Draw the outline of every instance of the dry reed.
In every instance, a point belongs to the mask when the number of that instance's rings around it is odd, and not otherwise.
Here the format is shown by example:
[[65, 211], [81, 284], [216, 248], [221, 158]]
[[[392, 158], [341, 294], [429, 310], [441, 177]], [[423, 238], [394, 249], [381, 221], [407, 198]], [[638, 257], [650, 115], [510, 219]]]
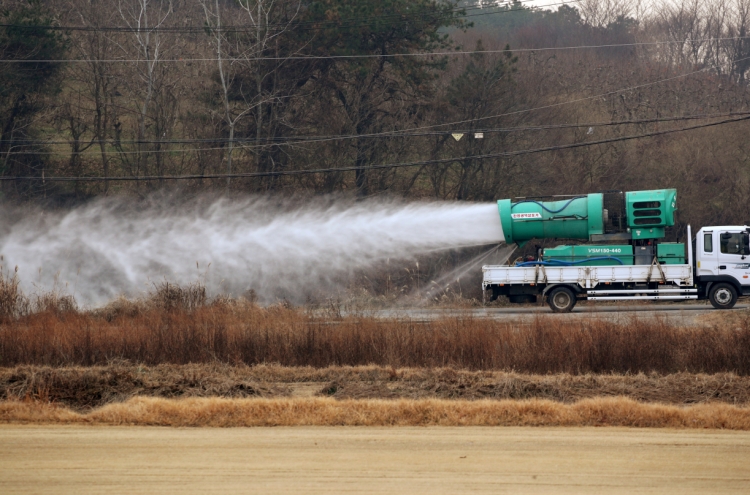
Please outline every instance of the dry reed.
[[[18, 319], [32, 314], [45, 312], [58, 314], [63, 313], [76, 312], [78, 308], [74, 298], [57, 290], [37, 293], [30, 297], [26, 296], [20, 288], [20, 280], [17, 273], [19, 268], [17, 266], [11, 275], [5, 272], [4, 266], [0, 265], [0, 324], [11, 324]], [[0, 256], [0, 263], [3, 257]]]
[[96, 312], [82, 312], [68, 306], [12, 318], [0, 324], [0, 367], [28, 364], [59, 366], [82, 365], [104, 365], [118, 358], [149, 365], [223, 362], [252, 365], [266, 363], [313, 367], [373, 365], [392, 367], [448, 367], [478, 370], [501, 370], [534, 373], [694, 373], [730, 372], [750, 376], [750, 321], [744, 320], [736, 325], [710, 328], [678, 327], [665, 320], [631, 318], [623, 324], [603, 319], [549, 318], [540, 316], [529, 322], [494, 321], [463, 315], [426, 322], [358, 316], [329, 318], [286, 306], [259, 307], [244, 300], [197, 304], [189, 293], [187, 303], [180, 301], [180, 294], [161, 294], [168, 302], [159, 305], [122, 301]]
[[2, 265], [0, 265], [0, 322], [9, 322], [17, 318], [30, 312], [30, 304], [28, 298], [24, 295], [20, 289], [20, 281], [17, 274], [17, 266], [12, 275], [6, 274]]
[[74, 423], [96, 425], [126, 425], [192, 427], [314, 426], [596, 426], [694, 428], [750, 430], [750, 408], [721, 404], [704, 404], [685, 407], [657, 404], [644, 404], [625, 398], [608, 398], [586, 399], [569, 405], [545, 400], [463, 401], [431, 400], [338, 400], [324, 398], [304, 399], [240, 399], [196, 398], [184, 399], [134, 398], [124, 403], [112, 404], [84, 414], [41, 402], [0, 402], [0, 423]]

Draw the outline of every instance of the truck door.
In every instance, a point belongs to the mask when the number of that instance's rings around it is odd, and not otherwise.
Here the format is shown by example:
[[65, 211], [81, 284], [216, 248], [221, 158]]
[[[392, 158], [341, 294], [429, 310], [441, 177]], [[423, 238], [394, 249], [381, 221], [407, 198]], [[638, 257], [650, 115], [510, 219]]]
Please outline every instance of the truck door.
[[718, 251], [717, 243], [714, 238], [714, 231], [709, 231], [701, 230], [696, 240], [697, 248], [696, 256], [698, 261], [697, 266], [698, 275], [702, 276], [719, 275], [718, 264]]
[[743, 231], [723, 231], [719, 233], [718, 275], [727, 275], [733, 277], [742, 285], [746, 285], [750, 284], [750, 246], [748, 246], [748, 233]]

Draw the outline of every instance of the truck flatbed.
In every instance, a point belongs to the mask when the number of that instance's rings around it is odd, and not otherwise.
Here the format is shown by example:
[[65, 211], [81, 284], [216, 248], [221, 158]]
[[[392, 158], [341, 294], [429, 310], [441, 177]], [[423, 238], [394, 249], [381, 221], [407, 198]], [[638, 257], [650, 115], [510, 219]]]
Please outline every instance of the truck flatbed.
[[576, 299], [620, 301], [627, 300], [682, 300], [699, 299], [698, 288], [694, 285], [692, 266], [687, 264], [675, 265], [663, 265], [656, 263], [651, 265], [554, 267], [539, 265], [533, 267], [483, 266], [483, 290], [492, 289], [494, 298], [503, 293], [512, 297], [521, 298], [520, 302], [530, 302], [536, 298], [536, 293], [549, 298], [550, 305], [554, 311], [565, 312], [571, 311]]
[[677, 287], [693, 287], [693, 271], [691, 265], [665, 265], [653, 264], [651, 265], [554, 267], [540, 265], [533, 267], [520, 267], [489, 265], [482, 267], [483, 273], [483, 290], [494, 285], [501, 286], [510, 285], [565, 284], [576, 283], [583, 289], [592, 289], [613, 284], [646, 284], [657, 283], [663, 285], [673, 285]]

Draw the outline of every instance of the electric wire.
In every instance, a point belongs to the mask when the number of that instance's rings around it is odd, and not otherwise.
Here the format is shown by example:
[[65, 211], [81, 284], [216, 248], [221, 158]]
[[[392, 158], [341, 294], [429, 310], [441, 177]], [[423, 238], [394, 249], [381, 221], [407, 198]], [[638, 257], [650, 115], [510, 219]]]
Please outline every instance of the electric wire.
[[[278, 61], [358, 59], [402, 58], [415, 57], [435, 57], [477, 55], [507, 54], [553, 51], [591, 50], [611, 48], [621, 48], [704, 42], [737, 41], [749, 40], [750, 36], [737, 36], [733, 37], [704, 38], [681, 40], [667, 40], [612, 44], [588, 45], [577, 45], [558, 47], [524, 48], [507, 48], [491, 50], [445, 51], [381, 54], [323, 55], [296, 55], [272, 57], [259, 56], [255, 57], [226, 57], [151, 59], [124, 59], [120, 58], [106, 59], [0, 59], [0, 63], [16, 64], [51, 63], [139, 63], [143, 62], [166, 63], [194, 63], [223, 61], [227, 62]], [[734, 64], [742, 60], [735, 60]]]
[[[550, 7], [561, 6], [580, 3], [580, 0], [564, 0], [548, 4], [537, 6], [514, 8], [507, 6], [488, 7], [476, 6], [458, 6], [438, 12], [421, 12], [389, 14], [359, 18], [334, 19], [284, 22], [285, 23], [268, 23], [266, 27], [288, 29], [291, 25], [295, 30], [310, 31], [334, 28], [353, 28], [363, 26], [373, 21], [393, 19], [404, 19], [424, 17], [435, 17], [449, 12], [454, 13], [481, 10], [486, 12], [465, 15], [461, 17], [475, 17], [527, 11], [540, 11]], [[228, 33], [243, 33], [256, 27], [248, 25], [226, 25], [220, 28], [205, 26], [149, 27], [141, 28], [126, 26], [88, 26], [54, 25], [36, 25], [0, 23], [0, 28], [61, 31], [133, 33], [137, 32], [164, 33], [200, 33], [208, 31], [218, 31]]]
[[[423, 126], [419, 126], [399, 131], [387, 131], [379, 133], [373, 133], [367, 134], [367, 136], [386, 135], [406, 131], [411, 131], [466, 124], [486, 120], [523, 114], [562, 106], [614, 95], [620, 93], [631, 91], [675, 80], [705, 72], [716, 68], [716, 64], [697, 70], [650, 82], [593, 95], [563, 102], [555, 103], [532, 108], [470, 119], [439, 124], [434, 124]], [[750, 60], [750, 56], [736, 60], [735, 63]]]
[[[520, 110], [487, 116], [444, 123], [413, 127], [408, 129], [370, 133], [341, 137], [337, 136], [313, 140], [306, 142], [327, 142], [348, 139], [359, 139], [386, 136], [397, 136], [403, 133], [429, 129], [467, 124], [492, 119], [524, 114], [540, 110], [548, 109], [614, 95], [616, 94], [643, 88], [705, 72], [714, 68], [716, 66], [708, 66], [698, 70], [654, 81], [581, 98], [541, 106], [528, 109]], [[175, 150], [180, 152], [203, 151], [219, 150], [224, 148], [198, 149], [189, 150]], [[239, 149], [253, 149], [249, 146], [238, 144]], [[157, 150], [150, 152], [172, 152], [174, 150]], [[750, 57], [737, 60], [736, 62], [750, 60]], [[126, 154], [141, 153], [137, 152], [126, 152]]]
[[[321, 142], [345, 139], [355, 139], [385, 136], [397, 136], [406, 132], [452, 126], [476, 122], [503, 117], [522, 114], [544, 109], [548, 109], [565, 105], [613, 95], [619, 93], [630, 91], [686, 77], [707, 71], [715, 68], [715, 64], [690, 72], [646, 83], [594, 95], [538, 107], [471, 119], [424, 126], [419, 126], [408, 129], [356, 135], [342, 137], [336, 136], [328, 138], [313, 140], [309, 140], [306, 142]], [[224, 149], [222, 148], [214, 148], [204, 149], [184, 150], [176, 150], [178, 151], [206, 151]], [[736, 60], [735, 63], [750, 60], [750, 56], [745, 58]], [[155, 150], [162, 152], [174, 152], [175, 150]], [[252, 147], [240, 145], [237, 148], [250, 148]], [[139, 151], [130, 153], [141, 153]]]
[[[311, 174], [406, 167], [422, 165], [446, 163], [469, 159], [486, 159], [562, 150], [644, 138], [743, 121], [750, 117], [744, 117], [684, 128], [659, 131], [638, 135], [620, 137], [590, 142], [492, 154], [394, 164], [389, 164], [353, 167], [231, 174], [186, 175], [180, 176], [110, 177], [0, 177], [2, 181], [17, 180], [43, 180], [52, 182], [65, 181], [96, 181], [173, 180], [256, 177]], [[472, 122], [533, 111], [610, 95], [677, 79], [709, 70], [714, 67], [707, 67], [696, 71], [636, 86], [579, 99], [526, 110], [450, 123], [432, 125], [413, 128], [405, 132], [397, 131], [360, 135], [338, 136], [326, 136], [322, 140], [350, 139], [368, 137], [393, 137], [444, 134], [446, 132], [418, 133], [408, 133], [411, 131]], [[454, 132], [510, 132], [526, 130], [549, 129], [573, 127], [589, 127], [654, 122], [676, 121], [723, 116], [723, 115], [677, 117], [662, 119], [646, 119], [639, 121], [578, 124], [568, 124], [500, 129], [476, 129]], [[709, 38], [701, 40], [662, 41], [621, 44], [593, 45], [510, 50], [511, 53], [562, 50], [611, 48], [707, 41], [750, 39], [750, 37], [733, 37], [731, 38]], [[293, 59], [323, 59], [458, 55], [503, 53], [508, 50], [480, 50], [482, 51], [438, 52], [407, 54], [316, 56], [291, 57]], [[151, 144], [164, 143], [185, 144], [199, 142], [222, 142], [216, 139], [200, 140], [146, 141], [131, 141], [136, 143]], [[5, 60], [0, 62], [52, 63], [57, 62], [91, 62], [91, 60]], [[160, 60], [160, 62], [217, 61], [216, 59], [186, 59]], [[109, 61], [93, 60], [93, 62], [134, 62], [143, 60], [129, 60], [116, 59]], [[306, 138], [290, 144], [313, 142], [321, 140]], [[207, 151], [225, 148], [204, 148], [190, 151]], [[748, 112], [736, 112], [728, 115], [746, 115]], [[290, 57], [271, 58], [271, 60], [286, 60]], [[735, 61], [735, 63], [750, 59], [749, 57]], [[263, 146], [273, 146], [279, 144], [271, 143]], [[159, 150], [173, 153], [176, 150]], [[560, 4], [576, 3], [578, 2], [560, 2]], [[257, 57], [256, 59], [268, 59], [267, 57]], [[70, 140], [59, 143], [70, 144]], [[42, 144], [53, 144], [48, 141]]]
[[[731, 112], [663, 117], [617, 121], [538, 125], [496, 128], [453, 129], [448, 131], [410, 132], [381, 136], [372, 136], [376, 138], [389, 138], [445, 136], [456, 133], [461, 134], [484, 133], [484, 134], [524, 132], [549, 130], [606, 127], [660, 123], [750, 115], [750, 111]], [[243, 149], [251, 149], [287, 145], [315, 143], [319, 140], [337, 139], [341, 140], [361, 138], [362, 135], [349, 134], [349, 135], [293, 136], [284, 136], [262, 140], [267, 144], [242, 146]], [[255, 137], [223, 138], [211, 138], [176, 139], [154, 140], [149, 139], [139, 140], [118, 140], [117, 144], [147, 144], [151, 145], [162, 144], [197, 144], [234, 143], [238, 144], [256, 141]], [[12, 143], [19, 146], [48, 145], [72, 145], [76, 140], [17, 139], [7, 140], [0, 139], [0, 144]], [[92, 139], [76, 141], [89, 147], [99, 144], [100, 140]], [[107, 139], [100, 141], [109, 145], [115, 142], [111, 139]], [[90, 153], [100, 155], [100, 151], [95, 150]], [[191, 151], [215, 148], [197, 148]], [[118, 150], [107, 153], [118, 154]]]
[[266, 172], [234, 173], [226, 174], [138, 176], [90, 177], [70, 177], [56, 176], [50, 177], [28, 176], [14, 176], [0, 177], [0, 181], [85, 182], [104, 182], [108, 181], [117, 182], [185, 180], [272, 177], [309, 175], [325, 173], [390, 169], [404, 168], [425, 165], [446, 164], [469, 160], [479, 160], [517, 156], [573, 149], [666, 135], [745, 121], [750, 120], [750, 115], [739, 118], [675, 129], [658, 131], [636, 135], [624, 136], [589, 142], [584, 142], [530, 149], [470, 156], [457, 157], [417, 161], [403, 163], [311, 169], [285, 170]]

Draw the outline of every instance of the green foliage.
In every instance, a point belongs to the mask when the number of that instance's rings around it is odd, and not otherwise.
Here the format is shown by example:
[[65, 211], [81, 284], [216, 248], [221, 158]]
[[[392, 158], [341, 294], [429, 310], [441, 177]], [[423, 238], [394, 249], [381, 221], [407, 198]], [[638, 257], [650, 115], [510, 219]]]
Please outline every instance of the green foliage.
[[482, 5], [481, 11], [474, 10], [472, 13], [471, 21], [475, 27], [481, 29], [490, 28], [494, 31], [499, 31], [503, 33], [507, 33], [516, 30], [534, 22], [544, 15], [544, 11], [524, 6], [520, 0], [515, 0], [510, 4], [497, 5], [495, 2], [479, 1]]
[[[322, 0], [309, 3], [304, 21], [320, 27], [312, 42], [312, 55], [385, 55], [431, 51], [448, 48], [451, 44], [449, 35], [440, 29], [447, 27], [465, 28], [462, 18], [466, 13], [450, 2], [435, 0], [386, 0], [375, 2], [368, 0]], [[445, 62], [416, 57], [399, 57], [385, 60], [400, 71], [409, 83], [418, 84], [428, 78], [428, 69], [440, 66]], [[347, 59], [345, 63], [348, 71], [358, 79], [364, 79], [378, 69], [380, 60], [366, 59]]]
[[8, 98], [15, 94], [27, 94], [50, 90], [55, 75], [59, 72], [60, 63], [42, 62], [46, 60], [58, 60], [64, 57], [66, 45], [62, 36], [54, 31], [43, 28], [53, 24], [53, 19], [40, 0], [29, 0], [14, 10], [6, 9], [0, 11], [0, 23], [9, 25], [0, 29], [0, 60], [41, 60], [37, 63], [15, 63], [5, 64], [0, 72], [0, 98]]
[[[432, 82], [447, 65], [447, 58], [438, 56], [388, 56], [399, 54], [413, 54], [449, 49], [453, 43], [444, 28], [464, 29], [467, 25], [462, 21], [465, 11], [451, 2], [439, 0], [386, 0], [375, 2], [368, 0], [320, 0], [309, 3], [303, 20], [318, 29], [311, 43], [311, 54], [340, 56], [369, 55], [374, 57], [326, 59], [318, 64], [317, 84], [334, 103], [333, 111], [339, 114], [347, 132], [360, 135], [403, 126], [434, 93]], [[357, 140], [352, 158], [357, 167], [368, 165], [388, 154], [386, 142], [367, 143]], [[377, 180], [358, 168], [356, 172], [355, 185], [359, 195], [368, 195], [368, 182]]]
[[[447, 96], [449, 103], [453, 106], [465, 108], [483, 104], [489, 98], [496, 98], [500, 96], [499, 92], [505, 91], [508, 87], [511, 74], [516, 71], [516, 65], [518, 58], [513, 55], [508, 44], [502, 57], [490, 61], [485, 53], [473, 53], [464, 71], [451, 81], [447, 89]], [[480, 52], [484, 49], [481, 39], [476, 44], [475, 51]], [[485, 87], [490, 92], [484, 91]]]
[[432, 167], [430, 173], [432, 185], [436, 195], [455, 199], [484, 201], [502, 197], [501, 192], [508, 183], [509, 164], [501, 159], [489, 160], [478, 160], [469, 157], [480, 155], [493, 154], [520, 144], [509, 143], [507, 133], [493, 133], [477, 139], [473, 132], [508, 125], [508, 121], [499, 116], [509, 111], [523, 99], [523, 88], [518, 88], [511, 75], [517, 70], [518, 58], [514, 56], [507, 45], [502, 53], [487, 53], [481, 38], [473, 48], [475, 52], [461, 62], [460, 69], [451, 79], [445, 78], [445, 88], [440, 100], [444, 103], [434, 109], [434, 117], [441, 122], [457, 122], [454, 129], [468, 132], [459, 141], [447, 135], [433, 142], [431, 154], [437, 157], [454, 160]]
[[320, 24], [320, 39], [328, 40], [328, 45], [337, 49], [337, 55], [348, 55], [378, 52], [384, 47], [396, 47], [413, 50], [423, 49], [427, 50], [445, 46], [449, 36], [438, 31], [440, 27], [463, 27], [461, 17], [466, 14], [464, 10], [456, 9], [454, 3], [437, 0], [384, 0], [377, 2], [366, 0], [320, 0], [311, 2], [307, 10], [306, 21]]
[[[26, 0], [12, 9], [6, 8], [0, 11], [0, 23], [7, 24], [0, 31], [0, 174], [38, 175], [44, 160], [37, 154], [41, 147], [17, 142], [36, 135], [35, 115], [44, 109], [44, 98], [60, 91], [59, 77], [61, 64], [47, 61], [63, 59], [67, 45], [62, 35], [43, 27], [53, 25], [53, 18], [41, 0]], [[25, 195], [34, 189], [34, 184], [23, 184], [18, 192]], [[3, 61], [37, 60], [40, 62], [3, 63]]]

